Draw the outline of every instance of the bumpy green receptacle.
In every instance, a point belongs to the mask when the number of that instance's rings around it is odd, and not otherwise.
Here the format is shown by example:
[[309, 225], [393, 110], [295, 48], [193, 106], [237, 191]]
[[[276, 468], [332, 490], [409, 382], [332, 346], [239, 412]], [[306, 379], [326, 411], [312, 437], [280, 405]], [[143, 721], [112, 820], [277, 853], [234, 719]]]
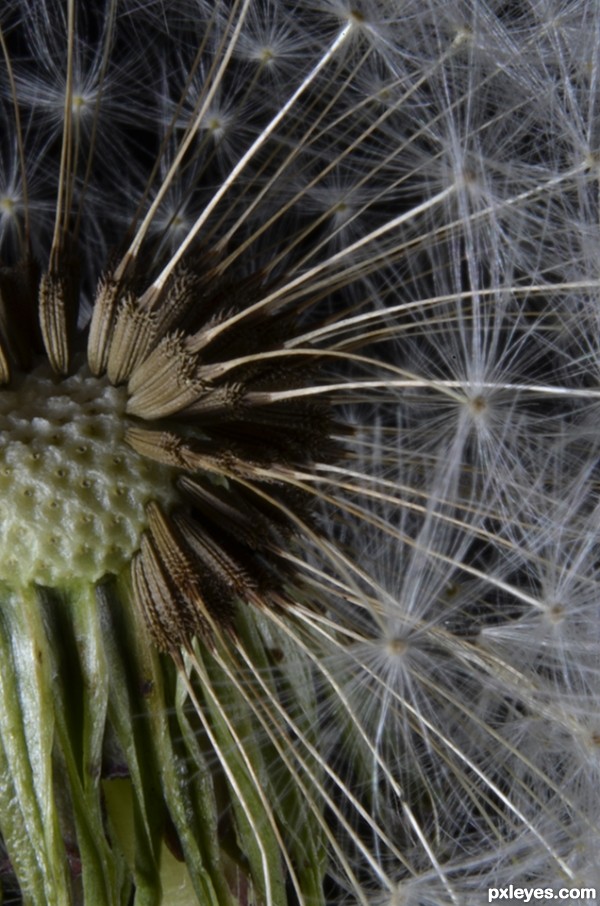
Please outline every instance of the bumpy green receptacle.
[[46, 364], [0, 393], [0, 579], [14, 586], [34, 583], [55, 588], [74, 581], [97, 581], [108, 573], [118, 574], [137, 549], [146, 524], [145, 507], [151, 498], [167, 506], [175, 500], [172, 471], [140, 457], [124, 442], [126, 391], [90, 375], [86, 368], [61, 381]]

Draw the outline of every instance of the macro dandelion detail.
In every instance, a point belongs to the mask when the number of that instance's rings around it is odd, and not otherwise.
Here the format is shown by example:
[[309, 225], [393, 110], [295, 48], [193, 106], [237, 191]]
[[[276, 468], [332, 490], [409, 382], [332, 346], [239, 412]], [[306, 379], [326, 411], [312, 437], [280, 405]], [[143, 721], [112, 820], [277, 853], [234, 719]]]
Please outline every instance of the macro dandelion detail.
[[200, 904], [204, 906], [479, 906], [490, 888], [586, 889], [591, 903], [598, 885], [599, 644], [598, 117], [600, 14], [592, 0], [518, 3], [241, 0], [102, 0], [9, 0], [0, 11], [0, 879], [5, 902], [40, 904]]

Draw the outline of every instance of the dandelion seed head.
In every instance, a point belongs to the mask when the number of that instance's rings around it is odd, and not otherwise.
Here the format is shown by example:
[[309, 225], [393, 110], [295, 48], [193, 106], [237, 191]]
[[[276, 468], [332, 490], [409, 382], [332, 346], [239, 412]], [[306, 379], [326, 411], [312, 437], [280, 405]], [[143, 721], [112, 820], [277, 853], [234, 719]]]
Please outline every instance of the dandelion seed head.
[[406, 639], [394, 637], [388, 640], [386, 647], [387, 653], [392, 657], [400, 657], [406, 653], [408, 649], [408, 643]]
[[3, 217], [7, 216], [12, 219], [15, 215], [15, 210], [18, 203], [18, 198], [4, 195], [0, 199], [0, 209]]
[[481, 418], [488, 408], [488, 403], [482, 395], [478, 394], [468, 399], [466, 403], [474, 419]]
[[71, 107], [73, 116], [82, 119], [89, 114], [95, 102], [93, 95], [87, 95], [83, 92], [79, 91], [75, 88], [72, 99]]
[[208, 111], [205, 119], [201, 125], [217, 142], [223, 139], [231, 127], [231, 124], [226, 115], [219, 111]]
[[23, 200], [17, 191], [5, 191], [0, 197], [0, 236], [4, 239], [18, 236], [22, 228]]
[[597, 853], [598, 549], [598, 350], [597, 5], [586, 0], [509, 3], [372, 0], [100, 0], [10, 0], [2, 14], [1, 124], [9, 140], [0, 154], [0, 395], [0, 713], [0, 828], [24, 893], [34, 904], [74, 901], [82, 879], [111, 903], [160, 897], [160, 866], [144, 885], [106, 815], [97, 777], [114, 762], [129, 776], [136, 818], [135, 865], [155, 866], [164, 818], [175, 825], [199, 902], [379, 906], [477, 906], [486, 885], [583, 878]]

